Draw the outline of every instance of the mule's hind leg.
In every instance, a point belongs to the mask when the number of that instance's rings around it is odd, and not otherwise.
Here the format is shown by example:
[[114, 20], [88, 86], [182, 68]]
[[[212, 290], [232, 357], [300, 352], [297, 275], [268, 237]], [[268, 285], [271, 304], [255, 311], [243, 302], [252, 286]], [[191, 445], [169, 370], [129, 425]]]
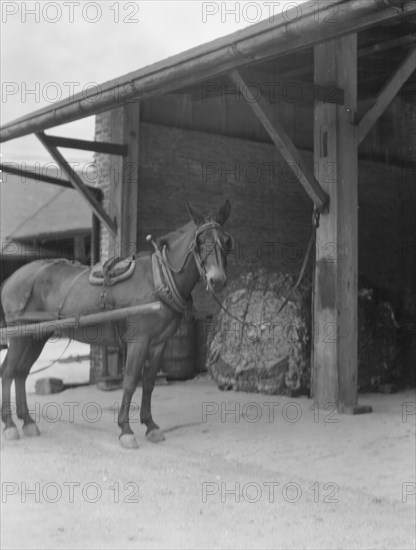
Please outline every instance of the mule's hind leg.
[[10, 440], [15, 440], [19, 439], [19, 433], [13, 421], [12, 415], [11, 392], [11, 386], [14, 376], [13, 365], [9, 360], [10, 346], [2, 365], [1, 375], [2, 377], [2, 420], [5, 424], [4, 433], [4, 438]]
[[151, 398], [156, 379], [157, 373], [160, 367], [166, 342], [162, 342], [162, 343], [151, 346], [149, 352], [149, 366], [144, 368], [142, 380], [142, 398], [140, 414], [141, 423], [145, 424], [147, 428], [146, 437], [151, 442], [156, 443], [165, 440], [163, 433], [153, 419], [151, 413]]
[[35, 436], [40, 435], [40, 432], [35, 421], [30, 415], [27, 402], [26, 389], [26, 380], [32, 366], [40, 355], [48, 338], [40, 340], [29, 340], [25, 341], [25, 345], [23, 353], [16, 370], [15, 375], [16, 401], [17, 407], [17, 415], [19, 419], [23, 420], [23, 433], [27, 436]]
[[129, 414], [132, 397], [137, 387], [138, 382], [149, 348], [149, 343], [147, 338], [142, 338], [137, 342], [129, 343], [127, 349], [127, 354], [125, 371], [123, 383], [123, 394], [122, 401], [118, 417], [118, 424], [121, 429], [120, 442], [123, 447], [128, 448], [137, 448], [138, 445], [130, 426], [129, 421]]
[[42, 350], [46, 340], [38, 341], [34, 341], [31, 339], [22, 339], [12, 338], [9, 344], [9, 348], [2, 369], [2, 419], [5, 424], [4, 435], [6, 439], [18, 439], [19, 435], [12, 418], [12, 409], [10, 391], [13, 380], [15, 380], [16, 396], [16, 410], [18, 418], [24, 419], [23, 431], [34, 436], [37, 428], [28, 411], [25, 387], [25, 382], [31, 367], [39, 356]]

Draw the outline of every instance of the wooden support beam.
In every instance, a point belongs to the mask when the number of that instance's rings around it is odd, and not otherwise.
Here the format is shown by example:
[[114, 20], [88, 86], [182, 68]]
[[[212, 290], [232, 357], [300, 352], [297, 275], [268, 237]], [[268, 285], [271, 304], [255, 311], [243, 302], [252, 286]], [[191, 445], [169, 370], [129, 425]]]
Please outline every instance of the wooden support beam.
[[42, 131], [35, 134], [49, 153], [65, 174], [73, 186], [80, 194], [100, 220], [104, 223], [111, 233], [115, 235], [117, 231], [116, 225], [98, 201], [90, 191], [75, 171], [68, 163], [55, 146], [50, 145], [48, 138]]
[[91, 258], [90, 262], [91, 266], [95, 265], [100, 259], [99, 255], [100, 249], [100, 222], [96, 215], [93, 212], [92, 216], [91, 239]]
[[318, 101], [340, 104], [344, 104], [344, 94], [343, 90], [333, 84], [329, 83], [324, 86], [319, 85], [312, 82], [307, 82], [302, 80], [290, 79], [277, 75], [249, 68], [241, 70], [240, 73], [244, 80], [256, 83], [261, 89], [263, 97], [268, 97], [270, 103], [274, 103], [282, 101], [291, 101], [308, 103]]
[[416, 40], [416, 34], [412, 33], [407, 35], [377, 43], [371, 46], [363, 47], [358, 50], [358, 56], [359, 58], [376, 53], [380, 53], [387, 50], [392, 50], [396, 48], [408, 45], [414, 44]]
[[[28, 170], [24, 170], [11, 165], [17, 163], [0, 163], [0, 171], [11, 174], [20, 176], [23, 180], [28, 179], [41, 182], [53, 184], [73, 190], [74, 187], [69, 180], [65, 179], [58, 178], [35, 172]], [[102, 193], [101, 189], [86, 185], [87, 189], [100, 201]]]
[[35, 172], [13, 167], [8, 163], [0, 163], [0, 170], [3, 172], [19, 176], [23, 179], [29, 179], [42, 182], [49, 183], [72, 189], [73, 189], [73, 185], [67, 180], [41, 174]]
[[81, 140], [57, 136], [48, 135], [48, 141], [51, 146], [77, 149], [104, 153], [122, 156], [127, 156], [128, 152], [128, 146], [124, 144], [107, 143], [103, 142]]
[[321, 210], [327, 207], [328, 203], [328, 196], [316, 179], [297, 149], [281, 125], [276, 118], [272, 121], [272, 115], [270, 105], [266, 103], [262, 97], [256, 98], [248, 87], [243, 79], [237, 70], [230, 71], [230, 79], [237, 85], [253, 111], [269, 134], [279, 151], [302, 185], [318, 209]]
[[111, 177], [109, 195], [109, 209], [111, 217], [115, 218], [117, 222], [117, 233], [114, 238], [114, 242], [110, 243], [111, 255], [125, 257], [136, 252], [137, 230], [138, 194], [139, 172], [139, 133], [140, 103], [129, 103], [111, 111], [110, 132], [111, 140], [115, 142], [129, 143], [129, 156], [112, 163]]
[[314, 400], [322, 407], [332, 404], [341, 412], [368, 412], [368, 407], [359, 407], [357, 403], [358, 335], [358, 298], [357, 294], [358, 264], [358, 161], [356, 127], [352, 124], [357, 102], [357, 50], [356, 33], [315, 46], [315, 82], [323, 85], [327, 82], [334, 82], [345, 91], [345, 107], [316, 102], [314, 113], [314, 155], [316, 176], [330, 197], [331, 205], [329, 212], [321, 215], [317, 231], [314, 308], [314, 329], [312, 391]]
[[[380, 42], [371, 46], [367, 46], [359, 49], [357, 54], [359, 59], [360, 58], [373, 54], [382, 52], [388, 50], [393, 50], [398, 47], [410, 45], [413, 45], [416, 39], [416, 34], [409, 34], [404, 36], [390, 40]], [[311, 66], [306, 65], [283, 71], [278, 76], [286, 79], [290, 79], [293, 77], [301, 77], [307, 75], [311, 72]]]
[[121, 246], [121, 255], [125, 256], [136, 252], [137, 244], [138, 216], [139, 184], [139, 149], [140, 145], [139, 141], [140, 111], [141, 103], [126, 103], [123, 108], [124, 116], [123, 137], [123, 141], [128, 144], [129, 150], [127, 156], [123, 158], [123, 175], [121, 183], [121, 216], [118, 231], [118, 236]]
[[[293, 102], [307, 104], [318, 100], [331, 103], [343, 104], [344, 98], [343, 90], [332, 84], [328, 84], [324, 86], [315, 85], [313, 82], [284, 78], [278, 75], [250, 68], [250, 69], [245, 68], [239, 72], [249, 88], [255, 88], [255, 94], [261, 94], [269, 103], [273, 104], [285, 102]], [[189, 98], [189, 102], [194, 101], [205, 101], [214, 99], [218, 97], [224, 98], [229, 90], [229, 83], [220, 79], [202, 83], [193, 93], [184, 93], [182, 97]], [[168, 95], [172, 97], [173, 93]]]
[[374, 104], [366, 113], [358, 123], [358, 143], [361, 143], [384, 111], [398, 93], [400, 89], [416, 68], [416, 47], [414, 47], [408, 54], [388, 81], [383, 87]]

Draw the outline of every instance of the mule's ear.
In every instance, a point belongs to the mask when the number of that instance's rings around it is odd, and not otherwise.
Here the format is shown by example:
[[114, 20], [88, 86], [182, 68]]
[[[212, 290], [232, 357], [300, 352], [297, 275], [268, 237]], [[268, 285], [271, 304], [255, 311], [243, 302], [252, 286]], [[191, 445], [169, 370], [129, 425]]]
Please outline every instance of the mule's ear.
[[188, 201], [186, 202], [187, 206], [188, 212], [191, 218], [197, 226], [201, 225], [202, 224], [204, 220], [204, 216], [192, 207], [190, 203]]
[[229, 217], [231, 209], [231, 205], [229, 201], [227, 199], [224, 204], [220, 209], [217, 216], [216, 217], [216, 221], [221, 225], [223, 225]]

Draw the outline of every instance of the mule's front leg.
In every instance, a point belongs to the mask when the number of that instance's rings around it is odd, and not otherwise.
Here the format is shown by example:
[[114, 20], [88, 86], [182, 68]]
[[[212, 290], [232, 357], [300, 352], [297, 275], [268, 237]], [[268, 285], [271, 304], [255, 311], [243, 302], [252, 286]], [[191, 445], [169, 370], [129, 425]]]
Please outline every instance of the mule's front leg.
[[159, 427], [153, 420], [151, 413], [151, 398], [155, 383], [157, 373], [161, 365], [162, 357], [167, 342], [162, 342], [162, 343], [150, 346], [149, 353], [149, 366], [145, 367], [143, 371], [142, 382], [142, 397], [140, 415], [140, 421], [147, 426], [146, 437], [151, 442], [156, 443], [165, 440], [163, 433], [159, 428]]
[[137, 387], [138, 382], [149, 348], [149, 342], [147, 338], [142, 338], [137, 342], [128, 344], [127, 351], [127, 355], [124, 378], [123, 385], [123, 396], [118, 418], [118, 424], [121, 429], [120, 440], [121, 445], [125, 448], [138, 448], [138, 445], [130, 426], [129, 419], [129, 414], [132, 397]]
[[9, 376], [9, 373], [4, 371], [7, 369], [3, 369], [2, 378], [2, 419], [5, 425], [4, 432], [4, 438], [10, 440], [16, 440], [20, 438], [19, 433], [13, 421], [12, 414], [12, 405], [10, 400], [11, 388], [13, 378]]

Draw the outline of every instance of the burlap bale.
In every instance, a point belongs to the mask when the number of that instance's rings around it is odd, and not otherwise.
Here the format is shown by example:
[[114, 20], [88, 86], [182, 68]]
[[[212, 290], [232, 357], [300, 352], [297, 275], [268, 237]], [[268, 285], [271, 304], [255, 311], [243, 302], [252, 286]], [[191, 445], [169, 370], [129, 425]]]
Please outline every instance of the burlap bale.
[[287, 390], [298, 391], [306, 383], [302, 379], [309, 366], [310, 344], [310, 281], [305, 280], [293, 294], [286, 306], [277, 317], [277, 311], [284, 301], [294, 283], [293, 275], [281, 273], [270, 273], [263, 271], [245, 274], [231, 284], [223, 305], [235, 316], [246, 321], [244, 326], [221, 310], [218, 317], [216, 328], [208, 351], [207, 368], [221, 389], [230, 389], [271, 394], [284, 394]]
[[[219, 313], [208, 351], [206, 367], [221, 389], [229, 389], [270, 394], [284, 394], [309, 393], [310, 388], [311, 312], [311, 281], [306, 276], [297, 290], [293, 293], [284, 309], [276, 315], [294, 283], [294, 277], [290, 274], [260, 271], [244, 274], [230, 284], [223, 303], [233, 316], [246, 321], [244, 326], [223, 311]], [[380, 385], [400, 376], [399, 368], [395, 362], [397, 352], [396, 339], [397, 326], [391, 305], [387, 302], [374, 299], [371, 289], [359, 291], [358, 348], [358, 385], [360, 390], [375, 390]]]

